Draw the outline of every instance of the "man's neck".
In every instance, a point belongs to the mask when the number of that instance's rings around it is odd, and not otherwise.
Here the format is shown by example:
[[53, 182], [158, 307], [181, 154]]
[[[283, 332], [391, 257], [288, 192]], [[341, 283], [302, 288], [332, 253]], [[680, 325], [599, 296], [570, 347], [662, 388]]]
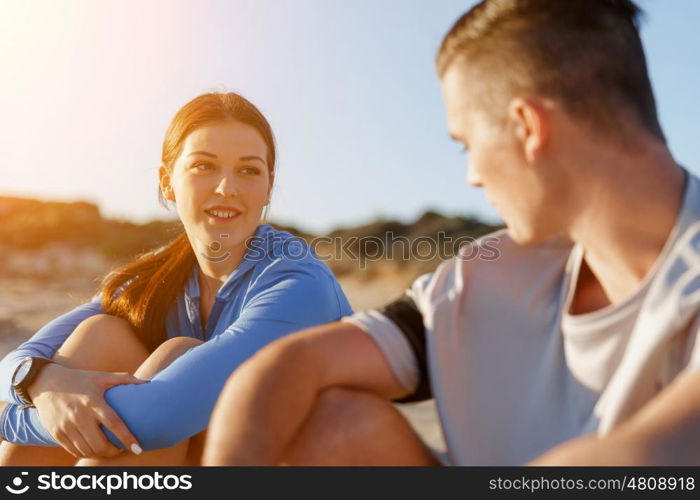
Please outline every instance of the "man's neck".
[[599, 180], [590, 182], [585, 195], [588, 199], [571, 226], [569, 237], [584, 248], [584, 258], [592, 273], [590, 279], [597, 279], [609, 302], [616, 303], [625, 299], [633, 293], [655, 264], [675, 225], [681, 207], [685, 177], [683, 171], [674, 161], [667, 149], [659, 145], [652, 145], [641, 154], [633, 156], [621, 155], [611, 155], [594, 166], [595, 170], [610, 169], [608, 175], [599, 175]]

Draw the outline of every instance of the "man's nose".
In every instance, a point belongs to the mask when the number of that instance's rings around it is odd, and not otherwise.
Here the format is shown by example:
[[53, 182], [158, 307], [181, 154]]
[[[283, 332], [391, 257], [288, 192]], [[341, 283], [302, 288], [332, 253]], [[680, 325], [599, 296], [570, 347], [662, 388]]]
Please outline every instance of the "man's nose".
[[481, 187], [482, 183], [481, 179], [477, 171], [477, 169], [472, 166], [467, 166], [466, 173], [466, 182], [469, 186], [476, 187]]

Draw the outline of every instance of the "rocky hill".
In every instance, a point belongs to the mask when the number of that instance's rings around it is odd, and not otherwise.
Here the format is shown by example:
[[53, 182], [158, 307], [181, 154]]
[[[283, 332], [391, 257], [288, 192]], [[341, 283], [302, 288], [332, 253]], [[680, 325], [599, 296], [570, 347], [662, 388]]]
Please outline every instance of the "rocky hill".
[[[143, 224], [101, 217], [98, 206], [85, 202], [49, 202], [13, 197], [0, 197], [0, 273], [7, 275], [53, 276], [81, 272], [96, 272], [105, 267], [166, 243], [183, 229], [178, 221], [156, 220]], [[366, 279], [376, 275], [380, 267], [389, 267], [398, 270], [412, 269], [416, 272], [424, 272], [433, 268], [439, 261], [454, 255], [455, 243], [466, 237], [477, 237], [497, 228], [473, 218], [463, 217], [448, 217], [429, 211], [411, 223], [381, 219], [360, 226], [337, 229], [326, 235], [316, 235], [299, 228], [275, 225], [305, 239], [339, 276], [356, 273]]]

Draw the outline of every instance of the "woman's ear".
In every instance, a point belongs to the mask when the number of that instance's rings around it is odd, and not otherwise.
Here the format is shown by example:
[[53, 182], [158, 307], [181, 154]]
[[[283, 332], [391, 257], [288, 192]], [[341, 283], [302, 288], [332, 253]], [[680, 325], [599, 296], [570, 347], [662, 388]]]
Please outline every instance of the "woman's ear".
[[266, 203], [266, 205], [269, 205], [271, 201], [271, 196], [274, 185], [274, 172], [271, 172], [269, 176], [269, 185]]
[[164, 165], [161, 164], [158, 170], [159, 176], [159, 182], [160, 188], [162, 195], [166, 200], [171, 201], [175, 201], [175, 197], [170, 180], [170, 175]]

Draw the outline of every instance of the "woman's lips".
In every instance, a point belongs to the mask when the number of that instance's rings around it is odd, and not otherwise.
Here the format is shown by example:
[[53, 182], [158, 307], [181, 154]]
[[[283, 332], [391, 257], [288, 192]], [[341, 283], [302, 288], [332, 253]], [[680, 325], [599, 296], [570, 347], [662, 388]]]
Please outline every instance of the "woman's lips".
[[205, 210], [205, 212], [209, 218], [216, 222], [222, 223], [226, 223], [231, 222], [236, 220], [241, 216], [241, 212], [236, 210], [216, 209], [208, 209], [210, 210]]

